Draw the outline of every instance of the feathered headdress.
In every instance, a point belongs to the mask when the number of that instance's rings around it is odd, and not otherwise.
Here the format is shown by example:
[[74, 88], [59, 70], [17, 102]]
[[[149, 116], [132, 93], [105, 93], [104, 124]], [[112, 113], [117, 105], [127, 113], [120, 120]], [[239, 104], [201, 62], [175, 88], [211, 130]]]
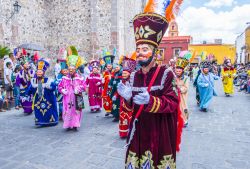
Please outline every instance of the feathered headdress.
[[185, 69], [185, 68], [189, 63], [190, 58], [191, 60], [192, 55], [190, 51], [184, 51], [180, 52], [178, 59], [177, 57], [176, 67], [178, 67], [184, 69]]
[[157, 48], [159, 45], [168, 27], [168, 23], [173, 19], [175, 19], [176, 15], [177, 15], [183, 0], [148, 0], [148, 2], [146, 6], [145, 5], [144, 13], [135, 16], [133, 24], [134, 24], [134, 28], [136, 43], [136, 45], [143, 44], [148, 44], [152, 45]]

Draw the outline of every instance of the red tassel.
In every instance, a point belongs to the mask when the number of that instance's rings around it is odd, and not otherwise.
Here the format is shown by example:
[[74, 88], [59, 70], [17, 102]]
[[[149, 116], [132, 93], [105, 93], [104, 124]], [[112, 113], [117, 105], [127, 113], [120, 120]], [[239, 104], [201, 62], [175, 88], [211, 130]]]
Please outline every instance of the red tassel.
[[184, 125], [184, 120], [182, 116], [180, 105], [180, 91], [178, 91], [178, 96], [179, 102], [178, 107], [177, 122], [177, 132], [176, 147], [176, 151], [179, 152], [180, 150], [180, 146], [181, 142], [182, 132]]

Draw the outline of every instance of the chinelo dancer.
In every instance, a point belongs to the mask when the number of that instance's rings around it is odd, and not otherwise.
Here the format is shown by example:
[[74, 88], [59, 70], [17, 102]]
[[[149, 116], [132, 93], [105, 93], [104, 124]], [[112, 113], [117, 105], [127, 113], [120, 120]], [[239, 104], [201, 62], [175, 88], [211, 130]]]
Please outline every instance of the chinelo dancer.
[[29, 86], [28, 93], [32, 94], [34, 96], [33, 98], [33, 102], [32, 106], [35, 116], [35, 124], [39, 126], [53, 126], [58, 124], [58, 115], [56, 97], [54, 93], [56, 89], [56, 85], [52, 79], [46, 77], [45, 74], [46, 71], [49, 67], [49, 63], [43, 59], [39, 59], [37, 65], [36, 77], [31, 79], [31, 85]]
[[184, 74], [184, 71], [188, 64], [189, 64], [189, 60], [192, 56], [190, 52], [188, 51], [182, 51], [177, 59], [177, 61], [175, 67], [176, 83], [180, 91], [180, 106], [183, 118], [185, 123], [184, 126], [187, 127], [188, 123], [189, 114], [187, 104], [187, 100], [189, 87], [188, 76], [187, 78]]
[[63, 94], [63, 116], [62, 114], [63, 120], [63, 128], [67, 129], [68, 130], [73, 129], [76, 131], [81, 125], [82, 113], [83, 105], [84, 105], [82, 92], [85, 90], [86, 86], [84, 79], [77, 74], [76, 70], [81, 64], [81, 59], [78, 55], [78, 53], [75, 47], [73, 46], [72, 46], [68, 48], [68, 55], [66, 60], [68, 66], [69, 74], [68, 76], [64, 76], [58, 86], [58, 88], [59, 92]]
[[130, 83], [128, 84], [119, 83], [118, 88], [118, 93], [126, 100], [125, 104], [127, 108], [132, 109], [132, 118], [128, 140], [125, 167], [127, 169], [152, 168], [158, 168], [163, 169], [167, 168], [176, 169], [176, 151], [179, 150], [180, 136], [183, 126], [183, 121], [179, 107], [178, 89], [176, 85], [174, 73], [173, 73], [171, 68], [166, 68], [166, 66], [160, 66], [156, 65], [157, 51], [162, 38], [168, 27], [168, 23], [174, 18], [174, 13], [179, 7], [182, 1], [169, 1], [157, 2], [153, 0], [149, 0], [142, 14], [136, 15], [133, 21], [134, 29], [135, 33], [137, 62], [142, 66], [138, 71], [131, 73], [130, 78]]
[[102, 108], [102, 78], [99, 71], [100, 71], [100, 65], [99, 61], [93, 60], [90, 64], [92, 68], [92, 72], [90, 74], [87, 78], [86, 81], [88, 94], [89, 104], [92, 113], [93, 112], [99, 112]]
[[[133, 110], [127, 107], [126, 107], [124, 98], [120, 97], [120, 107], [119, 124], [119, 132], [120, 138], [126, 138], [128, 135], [129, 125], [131, 121], [132, 115]], [[129, 81], [131, 73], [135, 71], [136, 65], [136, 54], [135, 52], [130, 56], [125, 56], [125, 57], [122, 62], [123, 71], [122, 72], [122, 83], [124, 84], [129, 83]]]
[[20, 89], [20, 98], [21, 104], [25, 114], [31, 114], [32, 112], [32, 95], [27, 95], [28, 88], [30, 85], [30, 81], [35, 75], [35, 71], [33, 71], [30, 67], [29, 61], [28, 58], [24, 57], [21, 60], [22, 70], [17, 74], [16, 81], [16, 87], [17, 85]]

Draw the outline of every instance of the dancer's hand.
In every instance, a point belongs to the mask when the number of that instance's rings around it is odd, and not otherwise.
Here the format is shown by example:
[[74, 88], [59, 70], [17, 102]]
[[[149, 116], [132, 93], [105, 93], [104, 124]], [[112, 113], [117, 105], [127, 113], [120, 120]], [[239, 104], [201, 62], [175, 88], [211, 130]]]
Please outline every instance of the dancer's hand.
[[129, 100], [132, 98], [132, 89], [130, 85], [129, 86], [129, 82], [128, 84], [127, 82], [125, 86], [122, 82], [120, 82], [117, 87], [117, 91], [121, 97], [122, 97], [126, 100], [128, 101]]
[[137, 104], [138, 105], [143, 105], [148, 104], [150, 100], [150, 96], [148, 92], [149, 91], [144, 91], [146, 92], [140, 93], [133, 98], [133, 102]]
[[68, 93], [67, 89], [62, 89], [62, 93], [63, 95], [67, 95]]

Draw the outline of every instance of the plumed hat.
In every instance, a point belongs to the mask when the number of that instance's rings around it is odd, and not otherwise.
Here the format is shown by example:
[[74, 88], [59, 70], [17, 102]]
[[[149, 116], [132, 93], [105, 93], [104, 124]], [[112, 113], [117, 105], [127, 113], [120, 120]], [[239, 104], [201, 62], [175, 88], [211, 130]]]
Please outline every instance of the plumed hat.
[[168, 27], [168, 23], [173, 19], [174, 19], [178, 12], [183, 0], [148, 0], [146, 7], [145, 5], [144, 13], [139, 14], [134, 17], [133, 21], [135, 38], [137, 47], [140, 44], [148, 44], [152, 45], [157, 48], [158, 48], [159, 45]]
[[73, 66], [77, 68], [81, 65], [81, 58], [79, 56], [75, 55], [71, 55], [67, 57], [66, 62], [68, 66], [68, 67]]

